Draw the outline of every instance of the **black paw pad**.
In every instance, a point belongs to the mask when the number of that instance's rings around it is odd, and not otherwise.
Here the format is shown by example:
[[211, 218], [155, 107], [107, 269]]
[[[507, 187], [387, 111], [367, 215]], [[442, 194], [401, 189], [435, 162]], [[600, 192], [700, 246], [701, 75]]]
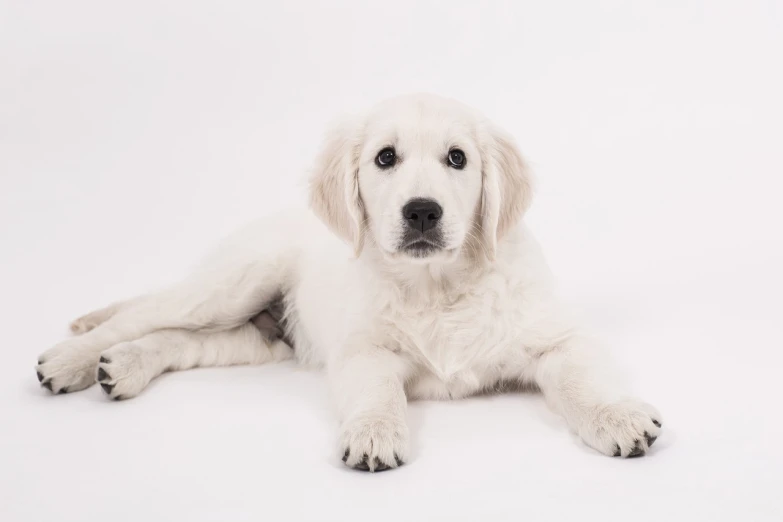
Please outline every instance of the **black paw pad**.
[[399, 458], [395, 452], [394, 458], [398, 467], [403, 465], [404, 463], [404, 461]]
[[67, 387], [63, 387], [56, 393], [59, 394], [64, 394], [68, 393], [68, 391]]
[[111, 378], [109, 374], [102, 368], [99, 368], [98, 371], [97, 375], [97, 379], [100, 381], [106, 380], [110, 380]]
[[42, 386], [50, 391], [52, 391], [52, 386], [51, 381], [47, 381], [42, 383]]
[[636, 440], [633, 448], [629, 454], [628, 455], [629, 458], [642, 456], [645, 452], [639, 440]]
[[652, 436], [647, 432], [645, 430], [644, 435], [646, 439], [648, 447], [651, 447], [657, 439], [657, 437], [656, 436]]
[[343, 463], [344, 462], [347, 462], [347, 460], [350, 454], [350, 450], [348, 449], [346, 449], [344, 454], [342, 458]]
[[613, 455], [614, 457], [618, 457], [621, 456], [621, 451], [620, 446], [616, 444], [616, 448], [614, 453]]
[[40, 383], [41, 382], [42, 382], [44, 378], [43, 374], [39, 371], [37, 371], [37, 377]]
[[110, 363], [111, 361], [106, 358], [107, 357], [101, 356], [99, 360], [99, 362], [104, 363]]
[[661, 429], [662, 425], [658, 420], [653, 419], [652, 421], [655, 426]]
[[100, 384], [105, 393], [110, 394], [111, 394], [112, 391], [114, 387], [114, 385], [105, 383], [102, 383]]

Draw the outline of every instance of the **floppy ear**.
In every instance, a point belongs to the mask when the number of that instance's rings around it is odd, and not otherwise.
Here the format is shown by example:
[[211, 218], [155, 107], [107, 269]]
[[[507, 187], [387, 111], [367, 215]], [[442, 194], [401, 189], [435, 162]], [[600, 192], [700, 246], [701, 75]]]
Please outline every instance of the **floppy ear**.
[[363, 245], [363, 225], [365, 214], [359, 191], [358, 173], [360, 141], [355, 125], [346, 123], [335, 127], [327, 133], [310, 178], [309, 191], [311, 209], [333, 232], [343, 239], [353, 244], [356, 256], [360, 255]]
[[485, 250], [490, 260], [494, 259], [498, 241], [504, 236], [506, 232], [518, 223], [530, 205], [533, 191], [531, 174], [514, 141], [507, 133], [495, 127], [490, 127], [485, 134], [482, 149], [483, 170], [482, 175], [483, 188], [481, 203], [481, 222], [482, 234]]

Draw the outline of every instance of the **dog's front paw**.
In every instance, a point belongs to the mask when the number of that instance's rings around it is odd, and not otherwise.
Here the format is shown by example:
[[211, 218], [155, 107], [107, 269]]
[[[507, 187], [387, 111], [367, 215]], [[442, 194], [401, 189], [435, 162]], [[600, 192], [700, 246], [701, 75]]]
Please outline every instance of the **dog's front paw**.
[[344, 452], [343, 460], [348, 466], [359, 470], [372, 472], [383, 471], [401, 466], [408, 457], [409, 431], [407, 426], [403, 420], [390, 416], [365, 416], [347, 423], [344, 428], [342, 438], [342, 444]]
[[601, 405], [593, 409], [579, 429], [579, 435], [588, 445], [609, 456], [635, 457], [644, 455], [660, 434], [662, 425], [660, 414], [655, 408], [643, 402], [635, 400], [627, 400]]
[[102, 352], [99, 359], [95, 377], [103, 390], [109, 397], [115, 400], [129, 399], [139, 394], [157, 374], [152, 364], [145, 356], [143, 349], [137, 344], [133, 342], [125, 342], [116, 345]]
[[35, 369], [38, 380], [44, 388], [55, 394], [60, 394], [82, 390], [95, 383], [95, 368], [98, 361], [95, 352], [88, 346], [80, 343], [78, 339], [73, 339], [61, 343], [42, 354], [38, 360], [38, 364]]

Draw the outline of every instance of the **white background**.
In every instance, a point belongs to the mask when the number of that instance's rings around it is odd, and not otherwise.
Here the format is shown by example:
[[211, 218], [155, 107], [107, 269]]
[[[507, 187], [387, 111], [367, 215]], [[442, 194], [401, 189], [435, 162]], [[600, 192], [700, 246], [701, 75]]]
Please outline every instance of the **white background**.
[[[134, 2], [5, 0], [0, 3], [0, 321], [0, 519], [5, 521], [166, 520], [658, 520], [781, 520], [783, 319], [782, 309], [783, 9], [780, 2], [421, 2], [204, 2], [164, 0]], [[535, 395], [485, 397], [450, 403], [415, 403], [410, 409], [413, 458], [399, 471], [370, 475], [344, 469], [336, 448], [337, 430], [321, 376], [289, 365], [198, 370], [165, 375], [135, 400], [108, 402], [98, 388], [54, 397], [38, 387], [33, 369], [37, 355], [64, 337], [68, 321], [89, 309], [174, 281], [218, 238], [239, 224], [304, 198], [303, 177], [326, 124], [342, 112], [409, 91], [430, 91], [455, 97], [479, 108], [515, 135], [538, 175], [538, 196], [527, 220], [536, 232], [566, 295], [609, 343], [626, 367], [640, 395], [664, 412], [664, 434], [645, 458], [624, 460], [603, 457], [581, 445]]]

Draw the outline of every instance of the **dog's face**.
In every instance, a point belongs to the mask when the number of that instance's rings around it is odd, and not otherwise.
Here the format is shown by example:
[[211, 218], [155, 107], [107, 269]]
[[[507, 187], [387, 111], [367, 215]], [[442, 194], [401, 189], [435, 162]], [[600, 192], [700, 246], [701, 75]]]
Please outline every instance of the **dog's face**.
[[434, 258], [453, 257], [461, 248], [474, 223], [481, 194], [482, 181], [481, 160], [471, 115], [462, 107], [436, 99], [414, 100], [398, 98], [378, 105], [367, 117], [358, 158], [358, 183], [367, 225], [381, 251], [388, 257], [426, 261]]
[[520, 155], [511, 142], [472, 110], [454, 101], [428, 95], [415, 95], [396, 98], [381, 103], [359, 120], [338, 128], [329, 135], [311, 181], [311, 202], [314, 210], [336, 233], [353, 242], [358, 253], [369, 235], [388, 260], [422, 263], [455, 260], [468, 244], [492, 258], [498, 237], [521, 216], [529, 201], [530, 191], [529, 180]]

